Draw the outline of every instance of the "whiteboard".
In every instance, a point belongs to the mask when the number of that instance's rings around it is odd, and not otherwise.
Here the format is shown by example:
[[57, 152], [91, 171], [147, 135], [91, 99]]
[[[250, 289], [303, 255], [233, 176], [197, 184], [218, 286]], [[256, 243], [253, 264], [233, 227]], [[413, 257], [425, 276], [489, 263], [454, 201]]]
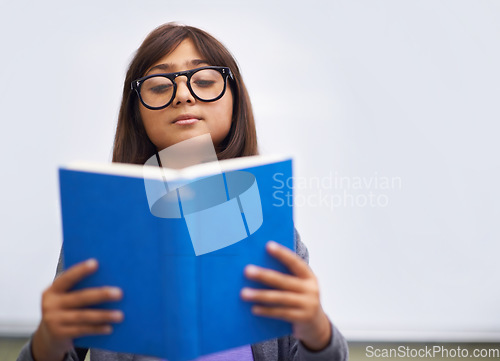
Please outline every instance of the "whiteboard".
[[500, 249], [500, 194], [499, 127], [500, 71], [500, 3], [496, 1], [326, 1], [313, 3], [296, 1], [231, 3], [195, 1], [191, 7], [163, 1], [145, 1], [124, 5], [119, 1], [72, 3], [56, 0], [27, 4], [1, 2], [0, 43], [2, 47], [0, 100], [2, 112], [1, 150], [0, 305], [0, 334], [26, 335], [33, 331], [40, 319], [40, 296], [53, 278], [62, 240], [57, 175], [57, 166], [74, 160], [109, 161], [125, 72], [129, 61], [147, 33], [164, 22], [176, 21], [204, 28], [222, 41], [237, 58], [254, 106], [261, 152], [266, 154], [287, 152], [295, 155], [295, 224], [309, 250], [311, 266], [320, 281], [323, 308], [349, 340], [500, 340], [500, 265], [497, 260]]

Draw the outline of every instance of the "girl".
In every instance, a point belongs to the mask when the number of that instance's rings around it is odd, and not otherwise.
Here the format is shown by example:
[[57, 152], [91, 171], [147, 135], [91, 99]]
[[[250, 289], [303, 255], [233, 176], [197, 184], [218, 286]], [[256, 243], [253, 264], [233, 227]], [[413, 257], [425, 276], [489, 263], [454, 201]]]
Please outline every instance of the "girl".
[[[158, 151], [184, 140], [209, 132], [219, 159], [258, 155], [256, 132], [250, 101], [236, 62], [226, 48], [212, 36], [197, 28], [169, 23], [159, 27], [149, 34], [133, 58], [126, 76], [114, 145], [113, 162], [143, 164]], [[198, 360], [346, 360], [348, 353], [346, 341], [325, 314], [320, 303], [318, 281], [309, 267], [307, 250], [295, 231], [296, 254], [289, 249], [272, 242], [267, 245], [268, 252], [289, 268], [291, 275], [250, 265], [245, 268], [245, 277], [273, 287], [273, 289], [242, 289], [241, 294], [242, 300], [262, 304], [253, 306], [252, 312], [261, 317], [274, 317], [293, 323], [293, 335], [202, 357]], [[58, 269], [60, 274], [42, 295], [42, 320], [30, 341], [22, 350], [18, 360], [42, 361], [83, 360], [88, 350], [73, 347], [72, 340], [83, 335], [112, 333], [112, 323], [120, 323], [124, 316], [120, 311], [98, 310], [87, 307], [100, 303], [119, 300], [123, 296], [120, 289], [108, 287], [71, 291], [72, 286], [95, 271], [98, 266], [96, 260], [89, 260], [62, 271], [61, 260]], [[145, 360], [145, 357], [91, 349], [91, 359], [95, 361], [126, 360]]]

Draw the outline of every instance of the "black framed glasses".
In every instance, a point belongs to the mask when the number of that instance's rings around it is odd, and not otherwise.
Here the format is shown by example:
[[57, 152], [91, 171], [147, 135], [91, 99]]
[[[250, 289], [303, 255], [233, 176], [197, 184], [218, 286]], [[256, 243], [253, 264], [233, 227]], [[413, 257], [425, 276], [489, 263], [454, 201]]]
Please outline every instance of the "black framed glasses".
[[230, 68], [221, 66], [206, 66], [195, 69], [173, 73], [162, 73], [149, 75], [133, 81], [131, 85], [132, 90], [135, 90], [142, 104], [148, 109], [157, 110], [165, 108], [172, 102], [175, 97], [177, 89], [177, 84], [174, 80], [180, 76], [187, 76], [187, 87], [194, 98], [204, 102], [212, 102], [218, 100], [224, 95], [227, 85], [227, 78], [234, 79]]

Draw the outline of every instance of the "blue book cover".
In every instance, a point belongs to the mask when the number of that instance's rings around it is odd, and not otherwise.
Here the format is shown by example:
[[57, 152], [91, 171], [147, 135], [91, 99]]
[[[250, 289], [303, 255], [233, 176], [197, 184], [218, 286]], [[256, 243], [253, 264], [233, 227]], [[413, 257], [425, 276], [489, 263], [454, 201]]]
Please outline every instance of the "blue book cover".
[[294, 236], [292, 194], [292, 159], [288, 157], [271, 157], [253, 156], [218, 162], [220, 174], [207, 164], [189, 167], [189, 171], [165, 170], [159, 177], [147, 166], [115, 164], [100, 165], [76, 164], [60, 168], [59, 172], [63, 234], [64, 268], [93, 257], [100, 263], [97, 272], [78, 284], [75, 289], [108, 285], [122, 288], [124, 296], [121, 301], [102, 304], [98, 308], [123, 310], [124, 322], [114, 325], [113, 334], [83, 337], [75, 340], [76, 346], [161, 357], [170, 361], [193, 360], [200, 356], [287, 335], [293, 331], [289, 322], [253, 315], [250, 310], [253, 303], [241, 300], [240, 292], [243, 287], [266, 288], [263, 284], [248, 280], [244, 275], [244, 266], [254, 264], [289, 274], [283, 265], [267, 253], [264, 246], [270, 239], [294, 250]]

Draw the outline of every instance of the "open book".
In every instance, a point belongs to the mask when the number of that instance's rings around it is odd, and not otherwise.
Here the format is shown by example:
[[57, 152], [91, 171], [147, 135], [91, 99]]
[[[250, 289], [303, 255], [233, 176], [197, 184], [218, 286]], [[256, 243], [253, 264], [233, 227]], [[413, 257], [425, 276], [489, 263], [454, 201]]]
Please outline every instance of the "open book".
[[85, 337], [75, 340], [75, 345], [165, 358], [170, 361], [191, 360], [203, 355], [282, 336], [292, 332], [290, 323], [279, 320], [253, 315], [251, 309], [252, 303], [240, 299], [242, 287], [267, 288], [262, 284], [248, 280], [242, 271], [248, 263], [289, 273], [283, 265], [266, 252], [265, 245], [271, 239], [294, 250], [294, 235], [291, 181], [292, 177], [292, 158], [280, 156], [253, 156], [194, 165], [179, 170], [150, 165], [74, 163], [59, 169], [63, 231], [64, 264], [66, 268], [89, 258], [96, 258], [100, 265], [98, 271], [77, 285], [76, 289], [107, 285], [123, 288], [124, 296], [121, 301], [99, 305], [99, 309], [121, 309], [125, 316], [124, 321], [114, 326], [113, 334]]

